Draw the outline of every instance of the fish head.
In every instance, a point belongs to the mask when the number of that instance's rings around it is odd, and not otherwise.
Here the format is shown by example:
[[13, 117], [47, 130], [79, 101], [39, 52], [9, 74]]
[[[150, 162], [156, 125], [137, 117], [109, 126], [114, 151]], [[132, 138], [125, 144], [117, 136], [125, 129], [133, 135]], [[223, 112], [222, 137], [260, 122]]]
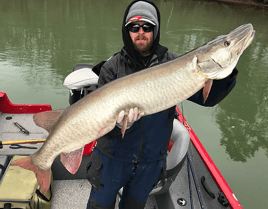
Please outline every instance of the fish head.
[[241, 26], [235, 29], [226, 35], [219, 36], [201, 47], [197, 55], [198, 74], [206, 78], [211, 79], [223, 79], [231, 74], [239, 59], [241, 55], [247, 47], [251, 44], [255, 34], [255, 30], [254, 32], [253, 27], [250, 23]]

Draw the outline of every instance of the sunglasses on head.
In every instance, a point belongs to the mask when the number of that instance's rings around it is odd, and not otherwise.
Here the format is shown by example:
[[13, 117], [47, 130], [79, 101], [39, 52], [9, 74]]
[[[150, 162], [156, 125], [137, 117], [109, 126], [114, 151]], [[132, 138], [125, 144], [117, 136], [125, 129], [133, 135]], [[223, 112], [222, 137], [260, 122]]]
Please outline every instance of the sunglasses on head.
[[144, 32], [149, 32], [153, 31], [154, 27], [152, 24], [147, 23], [142, 25], [136, 24], [129, 24], [128, 26], [128, 30], [132, 32], [137, 33], [140, 29], [142, 27]]

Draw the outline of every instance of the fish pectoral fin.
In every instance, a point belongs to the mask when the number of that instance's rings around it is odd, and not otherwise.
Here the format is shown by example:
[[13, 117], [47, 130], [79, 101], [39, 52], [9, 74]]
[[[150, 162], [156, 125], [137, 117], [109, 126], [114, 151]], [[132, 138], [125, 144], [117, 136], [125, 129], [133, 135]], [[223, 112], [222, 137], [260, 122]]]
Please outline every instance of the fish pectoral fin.
[[[125, 131], [126, 131], [129, 118], [127, 114], [126, 115], [124, 110], [122, 110], [119, 114], [116, 122], [118, 127], [121, 128], [122, 140], [124, 137]], [[132, 111], [133, 113], [133, 108]]]
[[122, 126], [121, 130], [122, 136], [122, 140], [124, 138], [125, 132], [127, 128], [129, 118], [127, 117], [129, 116], [125, 116], [122, 121]]
[[59, 119], [63, 113], [64, 111], [64, 109], [60, 110], [49, 111], [38, 113], [33, 116], [33, 119], [36, 125], [42, 128], [43, 128], [49, 132], [51, 131], [54, 126], [54, 125]]
[[40, 186], [41, 193], [44, 194], [46, 193], [50, 186], [51, 176], [51, 169], [45, 170], [43, 170], [39, 168], [35, 165], [32, 162], [31, 156], [23, 158], [14, 161], [14, 162], [11, 163], [11, 166], [18, 166], [24, 169], [26, 169], [34, 172], [39, 186]]
[[77, 150], [76, 150], [69, 153], [61, 153], [60, 159], [62, 163], [65, 167], [70, 173], [75, 174], [79, 168], [82, 160], [82, 157], [84, 148], [82, 148]]
[[203, 89], [203, 97], [204, 99], [203, 103], [205, 103], [209, 95], [213, 82], [213, 81], [214, 80], [210, 79], [206, 81]]

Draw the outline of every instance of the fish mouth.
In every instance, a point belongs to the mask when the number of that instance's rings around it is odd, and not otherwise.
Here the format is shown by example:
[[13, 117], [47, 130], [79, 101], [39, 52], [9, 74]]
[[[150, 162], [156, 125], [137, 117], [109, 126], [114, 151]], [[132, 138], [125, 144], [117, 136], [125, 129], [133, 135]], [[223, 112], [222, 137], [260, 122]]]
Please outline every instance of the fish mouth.
[[224, 70], [219, 71], [216, 77], [216, 79], [222, 79], [230, 75], [237, 64], [240, 57], [244, 51], [252, 42], [255, 35], [255, 30], [253, 30], [253, 26], [249, 23], [241, 26], [232, 31], [228, 34], [227, 33], [227, 38], [230, 34], [230, 39], [233, 38], [234, 45], [230, 47], [230, 55], [231, 57], [229, 65], [222, 68]]
[[248, 23], [248, 24], [243, 25], [235, 29], [228, 34], [227, 35], [228, 38], [226, 39], [229, 39], [234, 42], [234, 44], [231, 50], [232, 51], [232, 56], [240, 56], [243, 52], [252, 42], [255, 35], [255, 31], [253, 28], [252, 24]]

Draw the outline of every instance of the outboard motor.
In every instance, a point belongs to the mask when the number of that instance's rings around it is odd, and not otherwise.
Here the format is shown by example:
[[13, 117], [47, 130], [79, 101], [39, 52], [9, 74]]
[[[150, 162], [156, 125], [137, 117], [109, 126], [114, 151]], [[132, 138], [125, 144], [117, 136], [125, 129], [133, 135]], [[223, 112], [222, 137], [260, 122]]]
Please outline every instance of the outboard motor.
[[[171, 151], [167, 154], [166, 169], [159, 177], [159, 181], [149, 195], [156, 195], [161, 194], [167, 192], [172, 183], [180, 171], [184, 163], [190, 142], [190, 138], [189, 134], [187, 130], [183, 124], [181, 124], [179, 120], [175, 119], [173, 125], [173, 129], [171, 137], [173, 144]], [[95, 66], [87, 64], [78, 64], [75, 65], [72, 73], [67, 76], [65, 80], [63, 85], [70, 90], [70, 97], [69, 101], [71, 105], [89, 93], [97, 89], [98, 77], [99, 72], [98, 70], [101, 66]], [[119, 192], [120, 197], [122, 195], [123, 187]], [[99, 68], [96, 71], [95, 67]]]
[[98, 75], [95, 74], [92, 70], [94, 66], [89, 64], [78, 64], [74, 66], [73, 71], [73, 72], [68, 75], [65, 79], [63, 84], [66, 88], [70, 90], [69, 102], [71, 106], [73, 104], [91, 92], [97, 89], [98, 79]]

